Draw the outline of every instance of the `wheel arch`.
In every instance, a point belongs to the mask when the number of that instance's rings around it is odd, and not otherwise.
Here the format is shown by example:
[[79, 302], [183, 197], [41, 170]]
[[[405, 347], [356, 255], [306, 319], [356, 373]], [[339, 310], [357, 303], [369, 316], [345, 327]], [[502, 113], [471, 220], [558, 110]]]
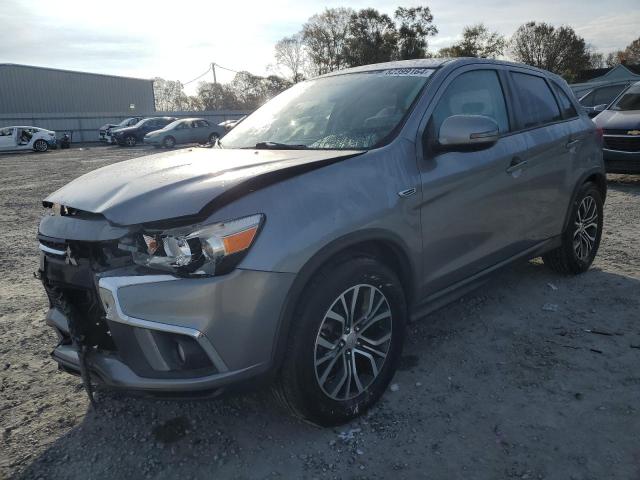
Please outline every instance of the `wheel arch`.
[[408, 248], [400, 237], [391, 232], [376, 229], [356, 232], [337, 239], [328, 244], [311, 257], [300, 270], [286, 298], [282, 308], [272, 357], [273, 371], [277, 372], [280, 368], [285, 355], [287, 342], [290, 332], [294, 315], [302, 294], [317, 272], [330, 263], [339, 261], [341, 257], [352, 257], [357, 254], [375, 258], [392, 270], [398, 275], [407, 301], [407, 305], [411, 305], [416, 295], [416, 277], [415, 266], [411, 263]]
[[570, 218], [573, 205], [582, 186], [587, 183], [591, 183], [595, 184], [602, 196], [603, 203], [605, 201], [607, 192], [606, 174], [599, 168], [597, 169], [590, 169], [583, 173], [575, 184], [567, 210], [565, 214], [565, 218], [563, 226], [563, 231], [567, 228]]

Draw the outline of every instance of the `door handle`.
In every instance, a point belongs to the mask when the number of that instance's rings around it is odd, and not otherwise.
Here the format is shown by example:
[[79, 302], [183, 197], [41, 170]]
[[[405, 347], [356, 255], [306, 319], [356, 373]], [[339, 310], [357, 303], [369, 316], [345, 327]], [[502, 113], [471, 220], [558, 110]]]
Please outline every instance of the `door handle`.
[[575, 140], [571, 140], [566, 143], [565, 146], [568, 149], [570, 149], [577, 145], [579, 142], [580, 144], [580, 139], [573, 139]]
[[522, 159], [518, 157], [514, 157], [511, 161], [509, 166], [506, 170], [507, 173], [512, 173], [518, 170], [522, 169], [527, 165], [528, 161], [526, 160], [522, 160]]

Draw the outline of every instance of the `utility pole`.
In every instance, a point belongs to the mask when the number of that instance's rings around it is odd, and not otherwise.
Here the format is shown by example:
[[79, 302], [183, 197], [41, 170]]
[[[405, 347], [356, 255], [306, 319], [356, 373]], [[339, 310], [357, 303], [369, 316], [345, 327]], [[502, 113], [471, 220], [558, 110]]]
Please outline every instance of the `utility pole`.
[[215, 62], [212, 62], [211, 65], [211, 67], [213, 75], [214, 84], [218, 83], [217, 82], [215, 66]]

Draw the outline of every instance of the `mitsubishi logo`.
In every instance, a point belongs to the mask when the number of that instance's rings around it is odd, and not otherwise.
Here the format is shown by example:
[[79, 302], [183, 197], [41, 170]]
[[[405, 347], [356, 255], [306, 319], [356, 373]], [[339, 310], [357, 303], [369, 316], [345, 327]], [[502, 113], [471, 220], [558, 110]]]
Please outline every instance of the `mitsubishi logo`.
[[76, 266], [77, 266], [77, 262], [75, 258], [72, 255], [72, 253], [70, 245], [68, 245], [65, 252], [65, 264]]

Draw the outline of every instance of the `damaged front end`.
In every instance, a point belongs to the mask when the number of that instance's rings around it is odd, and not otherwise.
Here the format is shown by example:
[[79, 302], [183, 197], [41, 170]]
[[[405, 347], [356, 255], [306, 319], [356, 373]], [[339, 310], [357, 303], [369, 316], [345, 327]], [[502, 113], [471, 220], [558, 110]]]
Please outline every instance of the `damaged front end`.
[[42, 282], [49, 300], [46, 322], [58, 333], [59, 343], [51, 354], [61, 369], [82, 376], [86, 390], [93, 402], [93, 382], [100, 382], [112, 387], [147, 390], [167, 390], [180, 383], [183, 390], [194, 390], [214, 384], [229, 371], [227, 367], [201, 330], [191, 325], [162, 323], [134, 317], [126, 314], [119, 300], [120, 292], [132, 286], [163, 285], [179, 280], [178, 276], [146, 268], [138, 257], [145, 254], [123, 246], [123, 240], [140, 237], [140, 229], [115, 226], [101, 215], [45, 203], [52, 213], [43, 217], [38, 234], [40, 253], [40, 264], [37, 276]]

